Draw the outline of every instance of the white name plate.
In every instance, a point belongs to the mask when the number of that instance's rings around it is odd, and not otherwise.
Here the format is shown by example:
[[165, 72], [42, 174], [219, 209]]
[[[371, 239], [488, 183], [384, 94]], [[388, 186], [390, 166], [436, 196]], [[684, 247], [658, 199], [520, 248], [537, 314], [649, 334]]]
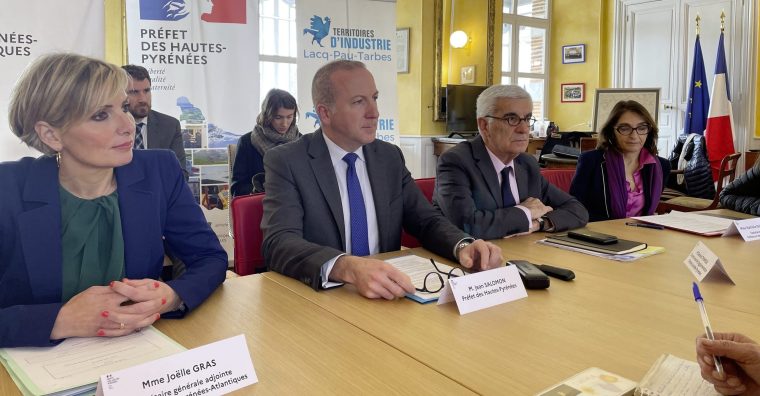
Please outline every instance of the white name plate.
[[517, 270], [516, 266], [505, 266], [486, 271], [469, 274], [461, 277], [451, 278], [442, 292], [438, 304], [446, 303], [452, 299], [456, 302], [460, 315], [462, 315], [504, 303], [527, 297], [527, 293]]
[[730, 283], [735, 284], [722, 264], [716, 254], [711, 251], [703, 242], [699, 241], [684, 261], [684, 263], [700, 283], [707, 278], [716, 280], [723, 279], [727, 279]]
[[745, 242], [754, 241], [760, 239], [760, 217], [743, 220], [734, 220], [731, 225], [723, 235], [723, 236], [732, 235], [738, 233], [743, 238]]
[[96, 395], [112, 396], [123, 395], [179, 396], [184, 395], [222, 395], [258, 382], [243, 334], [150, 362], [101, 376], [99, 381]]

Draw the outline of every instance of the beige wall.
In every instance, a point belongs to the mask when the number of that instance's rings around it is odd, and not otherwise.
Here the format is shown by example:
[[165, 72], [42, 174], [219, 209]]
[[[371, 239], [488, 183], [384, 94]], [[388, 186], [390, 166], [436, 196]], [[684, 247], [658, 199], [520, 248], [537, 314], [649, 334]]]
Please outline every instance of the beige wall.
[[[604, 46], [602, 27], [603, 12], [602, 8], [606, 0], [553, 0], [552, 5], [552, 15], [553, 21], [551, 31], [549, 73], [548, 118], [558, 124], [561, 131], [570, 131], [574, 130], [589, 131], [593, 110], [593, 94], [603, 80], [607, 82], [608, 78], [602, 70], [611, 56]], [[562, 83], [585, 83], [585, 102], [561, 102], [561, 87]], [[562, 45], [585, 44], [586, 63], [562, 64]]]
[[105, 60], [112, 63], [119, 65], [125, 64], [127, 59], [126, 52], [126, 44], [124, 10], [125, 4], [123, 0], [104, 0], [105, 12]]
[[409, 73], [397, 74], [397, 81], [399, 128], [401, 135], [439, 135], [445, 133], [445, 122], [433, 122], [434, 64], [434, 0], [399, 0], [396, 5], [397, 21], [397, 27], [410, 28], [409, 63]]

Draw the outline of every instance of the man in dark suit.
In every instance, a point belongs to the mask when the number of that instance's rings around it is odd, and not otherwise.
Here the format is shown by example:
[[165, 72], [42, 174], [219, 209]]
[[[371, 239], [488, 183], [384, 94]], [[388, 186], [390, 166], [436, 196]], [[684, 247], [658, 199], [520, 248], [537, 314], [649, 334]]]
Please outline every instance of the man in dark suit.
[[352, 283], [364, 297], [393, 299], [415, 291], [409, 277], [384, 261], [362, 257], [368, 255], [400, 249], [402, 227], [421, 241], [423, 246], [437, 254], [460, 262], [465, 268], [488, 269], [503, 265], [500, 248], [490, 243], [474, 239], [459, 230], [436, 211], [419, 190], [404, 164], [404, 160], [398, 147], [375, 139], [379, 114], [377, 104], [378, 92], [372, 75], [361, 62], [340, 60], [328, 63], [316, 72], [312, 85], [312, 98], [321, 123], [321, 129], [298, 140], [272, 149], [265, 156], [264, 163], [267, 176], [265, 184], [264, 215], [261, 226], [264, 232], [263, 253], [270, 269], [300, 280], [317, 290], [342, 283]]
[[129, 110], [135, 119], [136, 127], [135, 149], [168, 149], [174, 151], [187, 181], [188, 173], [186, 165], [186, 158], [180, 124], [178, 120], [170, 116], [151, 109], [151, 79], [149, 73], [144, 67], [136, 65], [126, 65], [122, 67], [131, 77], [127, 92], [128, 94]]
[[486, 239], [500, 238], [516, 233], [540, 231], [561, 231], [584, 226], [588, 220], [588, 213], [581, 203], [549, 182], [540, 174], [537, 162], [533, 156], [525, 153], [529, 139], [530, 128], [536, 120], [532, 116], [533, 103], [530, 95], [523, 89], [517, 86], [496, 85], [484, 90], [477, 100], [477, 118], [480, 135], [471, 141], [463, 142], [441, 155], [438, 162], [434, 203], [446, 217], [461, 229], [475, 237]]

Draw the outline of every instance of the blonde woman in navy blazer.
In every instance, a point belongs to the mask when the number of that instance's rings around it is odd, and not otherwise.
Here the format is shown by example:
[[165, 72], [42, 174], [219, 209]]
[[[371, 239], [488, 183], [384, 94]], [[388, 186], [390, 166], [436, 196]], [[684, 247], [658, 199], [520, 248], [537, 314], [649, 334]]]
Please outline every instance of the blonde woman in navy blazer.
[[[126, 105], [127, 74], [118, 67], [95, 59], [72, 54], [57, 54], [42, 57], [29, 68], [18, 84], [12, 96], [9, 117], [12, 131], [30, 146], [46, 154], [38, 159], [28, 158], [0, 164], [0, 286], [0, 347], [51, 346], [68, 337], [119, 336], [137, 331], [163, 317], [179, 317], [198, 306], [223, 282], [227, 265], [227, 256], [203, 216], [188, 187], [174, 154], [165, 150], [132, 151], [135, 127]], [[95, 273], [113, 271], [120, 276], [106, 277], [94, 284], [85, 280], [90, 274], [69, 243], [71, 235], [77, 235], [68, 225], [87, 222], [73, 216], [64, 222], [68, 208], [93, 207], [111, 227], [99, 228], [97, 232], [84, 232], [84, 251], [108, 252], [113, 260], [88, 260], [95, 263]], [[184, 261], [188, 270], [181, 276], [167, 283], [158, 280], [164, 257], [164, 237], [174, 253]], [[71, 261], [81, 270], [73, 283], [65, 283], [64, 278], [71, 273]], [[100, 211], [108, 198], [111, 211]], [[111, 239], [87, 239], [93, 236], [106, 235]]]

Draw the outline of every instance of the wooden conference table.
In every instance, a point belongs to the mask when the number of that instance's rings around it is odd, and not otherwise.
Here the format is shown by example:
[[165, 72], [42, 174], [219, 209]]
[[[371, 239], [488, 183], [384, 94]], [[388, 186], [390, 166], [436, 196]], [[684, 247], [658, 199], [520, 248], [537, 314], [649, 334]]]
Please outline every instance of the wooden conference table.
[[[760, 340], [760, 271], [756, 268], [760, 260], [760, 242], [743, 242], [738, 236], [705, 238], [670, 230], [655, 230], [625, 226], [623, 220], [589, 224], [590, 229], [666, 247], [665, 253], [626, 263], [613, 261], [535, 244], [542, 234], [529, 235], [497, 241], [506, 259], [522, 259], [571, 268], [577, 275], [572, 283], [553, 279], [548, 290], [528, 291], [528, 298], [462, 316], [458, 314], [455, 305], [421, 305], [408, 300], [388, 302], [358, 298], [351, 286], [317, 293], [295, 280], [273, 273], [263, 275], [282, 284], [319, 306], [479, 394], [533, 394], [589, 367], [596, 366], [638, 381], [662, 353], [670, 353], [691, 360], [695, 359], [694, 338], [703, 331], [699, 314], [691, 292], [692, 275], [682, 262], [700, 239], [721, 258], [737, 285], [706, 282], [701, 287], [713, 326], [718, 331], [738, 331]], [[433, 256], [420, 248], [381, 256], [389, 257], [412, 253], [427, 257]]]
[[[192, 348], [244, 333], [259, 382], [234, 393], [242, 395], [353, 394], [474, 394], [457, 383], [361, 330], [265, 277], [258, 275], [227, 280], [202, 306], [182, 320], [160, 320], [155, 327], [187, 348]], [[4, 369], [0, 365], [0, 395], [21, 395]]]
[[[522, 259], [571, 268], [577, 275], [572, 283], [553, 279], [549, 290], [529, 291], [527, 298], [460, 317], [454, 304], [422, 305], [409, 300], [383, 301], [363, 299], [349, 286], [317, 293], [298, 281], [273, 273], [228, 280], [203, 306], [181, 321], [163, 320], [156, 327], [189, 348], [245, 332], [247, 342], [260, 382], [237, 393], [242, 394], [415, 394], [532, 394], [594, 365], [638, 381], [661, 353], [668, 353], [694, 360], [694, 339], [701, 331], [700, 318], [691, 293], [692, 276], [682, 261], [700, 239], [721, 258], [737, 285], [706, 281], [701, 286], [715, 331], [738, 331], [760, 340], [760, 273], [757, 269], [760, 242], [743, 242], [738, 236], [705, 238], [675, 231], [627, 227], [622, 220], [589, 224], [590, 229], [665, 247], [666, 252], [627, 264], [535, 244], [542, 234], [526, 235], [497, 241], [506, 259]], [[18, 394], [14, 386], [4, 371], [0, 369], [0, 394]], [[427, 257], [434, 256], [420, 248], [380, 255], [387, 258], [412, 253]]]

